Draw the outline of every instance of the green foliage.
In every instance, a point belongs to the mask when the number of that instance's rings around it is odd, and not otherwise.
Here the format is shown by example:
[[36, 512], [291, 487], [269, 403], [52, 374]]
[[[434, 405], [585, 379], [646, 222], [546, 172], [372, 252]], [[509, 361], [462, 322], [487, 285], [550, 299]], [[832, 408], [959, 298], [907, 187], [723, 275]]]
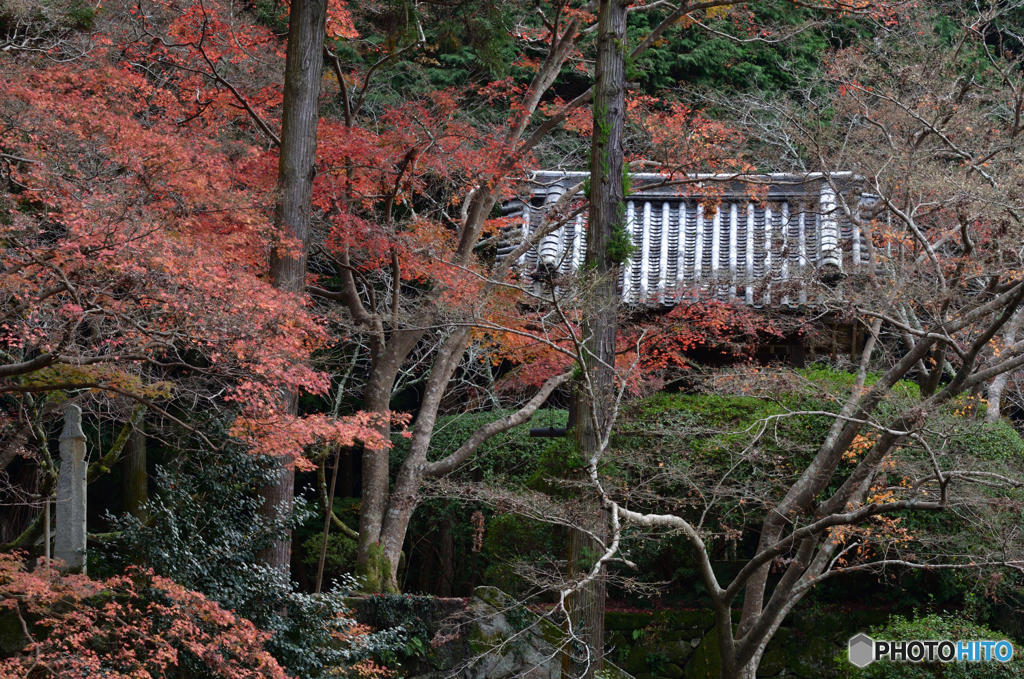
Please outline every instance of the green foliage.
[[[350, 573], [355, 569], [357, 544], [353, 539], [339, 533], [331, 533], [328, 538], [325, 559], [325, 572], [331, 572], [337, 574]], [[322, 533], [318, 533], [308, 538], [303, 544], [303, 562], [309, 566], [316, 567], [319, 563], [321, 548], [323, 544]]]
[[107, 517], [118, 536], [105, 545], [98, 569], [116, 573], [131, 564], [152, 568], [156, 573], [196, 591], [253, 622], [258, 628], [274, 633], [266, 649], [293, 674], [311, 679], [327, 676], [364, 654], [384, 652], [402, 640], [397, 632], [370, 637], [367, 644], [356, 650], [336, 639], [355, 623], [347, 616], [346, 596], [356, 583], [349, 578], [327, 594], [311, 595], [295, 591], [286, 574], [262, 565], [257, 553], [311, 514], [302, 497], [297, 498], [294, 516], [272, 524], [261, 516], [258, 488], [276, 479], [280, 472], [276, 462], [229, 446], [222, 451], [181, 454], [168, 467], [158, 468], [155, 497], [149, 502], [146, 524], [130, 516]]
[[66, 15], [70, 22], [72, 27], [78, 30], [86, 30], [92, 27], [99, 10], [88, 4], [79, 0], [75, 0], [67, 5], [65, 11]]
[[[613, 443], [620, 472], [614, 477], [631, 490], [640, 486], [653, 467], [666, 478], [657, 493], [668, 498], [691, 498], [691, 484], [713, 488], [729, 468], [729, 490], [724, 492], [706, 526], [726, 525], [745, 531], [757, 526], [763, 515], [759, 505], [724, 498], [743, 498], [749, 488], [760, 488], [770, 504], [774, 493], [784, 493], [795, 476], [804, 470], [820, 446], [834, 418], [826, 414], [793, 414], [800, 411], [837, 412], [854, 384], [854, 374], [817, 366], [774, 377], [771, 386], [754, 396], [726, 394], [656, 394], [632, 405], [619, 423]], [[952, 404], [932, 416], [929, 427], [943, 436], [935, 441], [945, 455], [961, 456], [990, 471], [1016, 477], [1024, 456], [1024, 441], [1008, 422], [988, 424], [974, 417], [966, 402]], [[969, 514], [989, 510], [969, 503], [939, 512], [905, 512], [894, 517], [913, 539], [902, 548], [915, 551], [923, 544], [942, 544], [950, 554], [971, 554], [999, 539], [995, 527], [991, 535], [979, 530], [980, 518]], [[698, 578], [688, 544], [674, 536], [656, 537], [627, 530], [624, 549], [646, 579], [693, 583]], [[940, 603], [959, 603], [978, 585], [976, 576], [950, 573], [912, 573], [882, 589], [872, 577], [853, 579], [879, 600], [910, 607], [925, 604], [925, 592], [934, 593]], [[876, 411], [878, 421], [885, 422], [920, 402], [920, 390], [915, 383], [898, 382]], [[928, 469], [927, 452], [912, 444], [892, 452], [891, 485], [903, 484], [904, 464]], [[741, 539], [736, 544], [734, 557], [726, 550], [715, 555], [720, 576], [727, 577], [734, 558], [742, 559], [752, 545]], [[819, 587], [811, 599], [848, 600], [850, 579]], [[1024, 499], [1019, 490], [1002, 488], [978, 491], [1018, 503]], [[853, 468], [854, 459], [841, 460], [835, 482], [823, 494], [828, 497]], [[997, 511], [999, 524], [1023, 519], [1016, 503]], [[738, 464], [740, 451], [757, 450], [756, 464]], [[702, 593], [695, 587], [684, 593], [688, 601], [700, 600]], [[738, 383], [736, 394], [754, 393]], [[875, 384], [880, 376], [868, 375], [868, 386]]]
[[[825, 366], [815, 365], [795, 372], [806, 380], [820, 389], [827, 389], [845, 394], [849, 392], [856, 380], [856, 375], [852, 372], [838, 370]], [[920, 399], [920, 387], [914, 382], [906, 380], [900, 380], [891, 390], [896, 396], [915, 399]], [[865, 378], [865, 386], [870, 387], [876, 384], [881, 377], [880, 373], [868, 372]]]
[[288, 28], [288, 16], [287, 9], [274, 0], [256, 0], [254, 8], [256, 16], [256, 20], [269, 28], [279, 35], [287, 34]]
[[[503, 78], [516, 71], [519, 80], [528, 81], [529, 75], [524, 69], [515, 69], [512, 64], [519, 54], [511, 32], [522, 14], [514, 4], [477, 0], [467, 3], [445, 4], [414, 4], [396, 0], [375, 5], [367, 12], [356, 3], [351, 4], [356, 28], [365, 39], [361, 45], [336, 40], [334, 50], [346, 63], [366, 65], [406, 47], [416, 45], [380, 70], [376, 83], [384, 83], [367, 100], [371, 106], [393, 98], [395, 93], [422, 93], [438, 89], [463, 88], [469, 83], [480, 83]], [[276, 19], [274, 5], [270, 0], [258, 0], [257, 9], [261, 21], [280, 33], [280, 21]]]
[[379, 658], [390, 667], [409, 668], [417, 666], [418, 662], [432, 654], [431, 642], [437, 633], [442, 622], [453, 610], [445, 601], [431, 596], [400, 594], [375, 594], [358, 603], [361, 617], [376, 629], [396, 631], [401, 634], [402, 643], [393, 646], [389, 651], [379, 654]]
[[[445, 521], [454, 549], [453, 560], [455, 565], [453, 594], [468, 595], [473, 587], [480, 584], [496, 584], [507, 591], [518, 590], [521, 584], [516, 578], [511, 562], [523, 554], [538, 558], [549, 558], [562, 548], [557, 532], [514, 516], [496, 514], [490, 506], [474, 506], [447, 500], [430, 499], [423, 502], [414, 516], [409, 531], [413, 552], [410, 556], [411, 569], [402, 591], [415, 591], [432, 587], [437, 577], [436, 541], [440, 524]], [[464, 482], [475, 479], [496, 487], [512, 489], [529, 489], [543, 483], [546, 460], [555, 461], [549, 450], [566, 444], [566, 438], [530, 438], [529, 428], [566, 427], [567, 410], [546, 409], [538, 411], [528, 423], [494, 436], [483, 444], [472, 461], [451, 475], [454, 479]], [[439, 459], [455, 450], [479, 427], [506, 414], [500, 411], [443, 416], [439, 418], [432, 438], [430, 459]], [[468, 518], [477, 509], [485, 516], [484, 542], [479, 552], [474, 552], [475, 531]], [[409, 440], [395, 436], [391, 469], [393, 476], [409, 451]]]
[[[1017, 654], [1011, 662], [1005, 664], [994, 662], [972, 663], [968, 662], [942, 663], [897, 663], [886, 660], [877, 662], [860, 671], [850, 666], [845, 649], [836, 659], [837, 664], [848, 672], [847, 676], [868, 679], [1009, 679], [1015, 677], [1024, 677], [1024, 660]], [[897, 615], [891, 617], [887, 624], [870, 629], [868, 635], [875, 639], [902, 641], [914, 639], [923, 640], [995, 640], [1008, 638], [985, 626], [976, 623], [961, 614], [943, 612], [912, 618]]]
[[[566, 427], [568, 415], [566, 410], [544, 409], [536, 412], [531, 420], [525, 424], [495, 435], [481, 445], [471, 463], [458, 473], [464, 477], [472, 474], [474, 470], [483, 477], [483, 481], [505, 485], [522, 486], [532, 475], [545, 450], [557, 439], [529, 437], [530, 428]], [[486, 412], [457, 414], [438, 418], [431, 441], [429, 456], [431, 460], [440, 459], [456, 450], [481, 426], [507, 415], [507, 411], [494, 410]], [[409, 452], [410, 440], [399, 436], [394, 436], [391, 463], [392, 473], [396, 471]]]
[[33, 36], [40, 38], [48, 36], [57, 38], [70, 31], [84, 31], [91, 28], [99, 11], [99, 5], [94, 6], [82, 0], [71, 0], [67, 2], [61, 2], [57, 0], [6, 0], [0, 4], [0, 38], [17, 30], [24, 34], [27, 28]]
[[[708, 29], [695, 25], [668, 32], [665, 39], [647, 51], [637, 62], [638, 79], [644, 90], [650, 93], [676, 88], [682, 83], [721, 91], [757, 89], [763, 92], [782, 92], [798, 86], [801, 76], [818, 71], [829, 48], [858, 42], [870, 37], [870, 27], [863, 22], [829, 16], [828, 31], [806, 30], [786, 40], [780, 39], [784, 34], [814, 17], [814, 12], [779, 0], [751, 4], [749, 15], [725, 16], [701, 20]], [[631, 14], [629, 32], [631, 40], [636, 41], [665, 16], [661, 12]], [[751, 39], [751, 32], [770, 31], [761, 41]]]
[[950, 443], [976, 459], [999, 461], [1011, 461], [1019, 459], [1024, 455], [1024, 440], [1010, 422], [1004, 420], [991, 423], [987, 423], [977, 419], [962, 418], [957, 427], [948, 436]]
[[[112, 528], [121, 534], [104, 547], [105, 566], [118, 570], [130, 564], [151, 565], [159, 574], [205, 594], [215, 601], [252, 619], [268, 614], [267, 605], [260, 602], [263, 595], [288, 587], [271, 573], [260, 572], [256, 555], [293, 525], [293, 521], [271, 524], [258, 513], [262, 502], [255, 493], [260, 486], [276, 478], [278, 473], [272, 460], [252, 455], [235, 448], [227, 448], [223, 454], [202, 453], [178, 455], [167, 467], [158, 468], [155, 494], [148, 506], [149, 520], [144, 524], [131, 516], [109, 517]], [[299, 502], [296, 516], [303, 517], [309, 512], [304, 502]]]
[[618, 265], [625, 264], [636, 250], [636, 248], [629, 233], [622, 224], [617, 223], [613, 225], [611, 234], [607, 244], [607, 258], [610, 263]]
[[533, 472], [528, 481], [528, 488], [553, 495], [559, 493], [558, 480], [563, 479], [583, 469], [585, 463], [574, 440], [568, 437], [551, 440], [542, 453]]

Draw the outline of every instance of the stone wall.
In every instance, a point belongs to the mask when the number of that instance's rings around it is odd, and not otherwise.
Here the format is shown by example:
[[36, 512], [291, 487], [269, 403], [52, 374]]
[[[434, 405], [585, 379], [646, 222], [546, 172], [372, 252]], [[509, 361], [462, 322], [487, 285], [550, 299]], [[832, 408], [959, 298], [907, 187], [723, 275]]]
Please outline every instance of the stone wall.
[[[605, 615], [607, 659], [637, 679], [718, 679], [719, 661], [713, 614], [709, 611], [661, 611], [650, 613], [630, 613], [610, 612]], [[845, 649], [848, 639], [859, 631], [886, 622], [887, 611], [838, 611], [792, 614], [769, 644], [758, 671], [757, 677], [790, 677], [802, 679], [828, 679], [842, 676], [841, 666], [836, 666], [835, 657]]]
[[[403, 614], [411, 616], [406, 628], [423, 636], [430, 648], [423, 656], [405, 661], [401, 675], [423, 679], [456, 676], [466, 679], [501, 679], [526, 676], [535, 679], [557, 679], [561, 673], [556, 649], [560, 631], [550, 622], [537, 620], [537, 616], [492, 587], [479, 587], [471, 599], [439, 599], [421, 596], [369, 597], [353, 601], [358, 620], [379, 628], [396, 625]], [[714, 618], [709, 610], [642, 612], [610, 612], [606, 614], [606, 646], [609, 676], [639, 679], [718, 679], [719, 665]], [[758, 672], [758, 678], [790, 677], [796, 679], [840, 679], [846, 673], [835, 660], [855, 633], [885, 622], [890, 612], [880, 610], [860, 611], [837, 610], [791, 614], [769, 644]]]

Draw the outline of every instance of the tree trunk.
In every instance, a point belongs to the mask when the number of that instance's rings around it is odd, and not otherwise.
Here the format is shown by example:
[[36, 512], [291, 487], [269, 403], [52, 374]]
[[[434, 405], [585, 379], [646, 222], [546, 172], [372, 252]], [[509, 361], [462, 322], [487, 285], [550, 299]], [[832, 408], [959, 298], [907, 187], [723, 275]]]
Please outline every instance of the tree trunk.
[[450, 519], [443, 519], [439, 525], [438, 551], [439, 563], [436, 586], [433, 591], [437, 596], [444, 597], [452, 596], [455, 573], [455, 548]]
[[[357, 552], [356, 575], [360, 578], [363, 591], [373, 593], [384, 591], [393, 574], [381, 553], [380, 538], [384, 520], [384, 514], [389, 498], [389, 451], [374, 449], [364, 446], [362, 456], [361, 495], [359, 537]], [[390, 397], [393, 380], [386, 380], [384, 384], [377, 384], [373, 377], [378, 377], [379, 373], [372, 375], [364, 397], [367, 412], [384, 412], [390, 408]], [[386, 437], [390, 438], [390, 427], [384, 426], [380, 432]]]
[[[313, 181], [315, 174], [315, 158], [327, 4], [327, 0], [291, 0], [284, 91], [282, 128], [279, 163], [278, 189], [279, 193], [275, 211], [276, 241], [270, 255], [270, 275], [275, 287], [291, 293], [302, 294], [305, 284], [307, 254], [310, 235], [310, 219]], [[264, 501], [262, 512], [267, 519], [276, 520], [291, 514], [294, 500], [294, 468], [285, 461], [279, 481], [260, 490]], [[290, 539], [280, 539], [261, 554], [261, 558], [272, 567], [288, 571], [290, 562]], [[289, 414], [297, 414], [297, 394], [286, 394], [284, 406]]]
[[[590, 168], [590, 203], [585, 262], [586, 274], [582, 282], [584, 369], [590, 381], [591, 390], [578, 389], [577, 417], [574, 437], [581, 456], [587, 461], [600, 452], [602, 433], [609, 423], [615, 397], [615, 344], [619, 298], [617, 285], [625, 227], [622, 141], [625, 106], [626, 3], [621, 0], [601, 0], [599, 6], [598, 44], [593, 109], [594, 130]], [[569, 597], [567, 626], [571, 623], [579, 641], [586, 644], [587, 649], [574, 648], [577, 644], [570, 640], [563, 655], [563, 676], [575, 679], [591, 679], [603, 668], [605, 587], [603, 573]], [[589, 572], [602, 547], [581, 530], [571, 530], [569, 538], [568, 573], [570, 580]], [[594, 502], [595, 532], [599, 537], [606, 534], [607, 516]]]
[[[987, 408], [984, 422], [993, 423], [999, 421], [1001, 410], [1002, 395], [1012, 373], [1004, 372], [992, 379], [988, 387], [987, 400]], [[1019, 310], [1007, 324], [1003, 336], [1003, 346], [1011, 346], [1015, 343], [1024, 310]]]
[[720, 679], [748, 679], [756, 679], [757, 665], [752, 662], [742, 668], [737, 674], [733, 674], [723, 666], [720, 673]]
[[122, 484], [124, 508], [127, 513], [141, 521], [145, 521], [147, 517], [146, 504], [148, 500], [148, 487], [146, 437], [143, 424], [141, 420], [129, 435], [122, 463]]
[[[566, 639], [567, 644], [562, 655], [563, 677], [591, 679], [603, 666], [604, 633], [605, 584], [603, 574], [568, 597], [567, 604], [568, 619], [572, 624], [572, 636]], [[596, 559], [603, 551], [602, 546], [581, 530], [570, 529], [568, 543], [568, 576], [569, 580], [586, 575], [591, 569]], [[603, 510], [596, 510], [597, 518], [593, 527], [599, 536], [606, 536], [607, 513]]]

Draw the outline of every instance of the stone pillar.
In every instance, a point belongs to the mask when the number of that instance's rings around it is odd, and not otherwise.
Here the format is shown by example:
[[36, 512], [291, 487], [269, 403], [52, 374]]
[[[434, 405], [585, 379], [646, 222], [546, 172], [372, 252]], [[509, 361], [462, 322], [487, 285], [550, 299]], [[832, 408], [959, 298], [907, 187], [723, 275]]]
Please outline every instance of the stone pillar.
[[86, 450], [86, 439], [81, 426], [82, 411], [77, 405], [67, 405], [64, 410], [64, 427], [60, 437], [60, 454], [62, 462], [58, 477], [56, 493], [56, 525], [54, 551], [54, 558], [62, 561], [69, 570], [85, 573], [86, 527], [86, 485], [87, 465], [85, 460]]

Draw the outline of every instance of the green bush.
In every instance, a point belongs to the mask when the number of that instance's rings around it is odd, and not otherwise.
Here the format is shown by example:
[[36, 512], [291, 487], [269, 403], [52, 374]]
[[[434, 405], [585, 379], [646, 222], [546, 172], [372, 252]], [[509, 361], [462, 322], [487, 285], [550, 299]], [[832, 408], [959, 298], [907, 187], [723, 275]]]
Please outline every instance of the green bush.
[[259, 628], [274, 634], [265, 647], [292, 675], [307, 679], [335, 676], [362, 655], [386, 656], [394, 647], [404, 647], [405, 638], [400, 629], [373, 635], [358, 650], [338, 641], [355, 622], [348, 616], [347, 596], [355, 584], [351, 577], [341, 579], [332, 590], [323, 594], [300, 593], [284, 572], [262, 565], [257, 554], [275, 538], [310, 516], [307, 502], [297, 496], [294, 516], [272, 523], [261, 517], [258, 489], [282, 473], [276, 462], [229, 445], [216, 453], [200, 448], [194, 452], [182, 452], [168, 465], [157, 470], [156, 492], [147, 507], [149, 519], [144, 523], [130, 516], [107, 516], [117, 536], [107, 544], [95, 567], [101, 572], [116, 573], [133, 564], [152, 568], [156, 573], [196, 591], [253, 622]]
[[[996, 662], [902, 663], [885, 660], [874, 663], [863, 669], [855, 668], [850, 664], [845, 649], [837, 658], [837, 662], [847, 671], [847, 677], [859, 679], [1004, 679], [1024, 677], [1024, 661], [1015, 649], [1015, 655], [1012, 661], [1005, 664]], [[868, 635], [875, 639], [902, 641], [914, 639], [925, 640], [990, 640], [1007, 639], [1007, 637], [983, 625], [974, 623], [961, 614], [942, 613], [927, 615], [912, 619], [901, 616], [894, 616], [883, 626], [871, 628]]]

